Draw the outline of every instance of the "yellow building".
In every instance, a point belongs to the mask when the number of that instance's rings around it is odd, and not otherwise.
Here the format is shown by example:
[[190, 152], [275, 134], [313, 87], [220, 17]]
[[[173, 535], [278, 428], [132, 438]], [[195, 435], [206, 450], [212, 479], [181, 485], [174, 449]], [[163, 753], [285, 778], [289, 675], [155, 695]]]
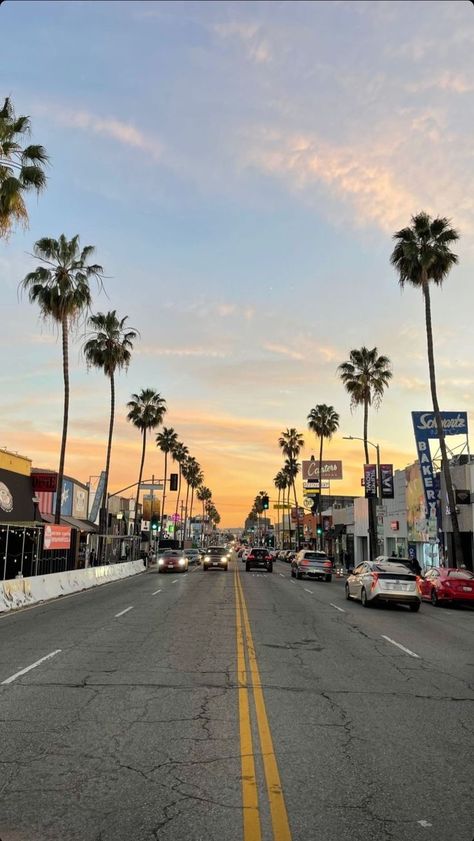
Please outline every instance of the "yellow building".
[[11, 452], [5, 449], [0, 449], [0, 470], [5, 470], [22, 475], [27, 476], [31, 476], [31, 460], [16, 453]]

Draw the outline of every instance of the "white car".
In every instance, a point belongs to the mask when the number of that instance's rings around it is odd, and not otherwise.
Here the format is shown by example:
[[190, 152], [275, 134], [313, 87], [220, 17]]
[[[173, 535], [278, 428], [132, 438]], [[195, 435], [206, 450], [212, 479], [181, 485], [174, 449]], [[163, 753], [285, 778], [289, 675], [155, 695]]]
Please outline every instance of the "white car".
[[394, 559], [385, 559], [371, 562], [367, 561], [358, 565], [348, 577], [345, 586], [346, 599], [354, 598], [360, 600], [364, 607], [369, 607], [376, 602], [407, 604], [412, 612], [417, 612], [421, 604], [421, 595], [420, 586], [417, 576], [413, 573], [403, 564]]

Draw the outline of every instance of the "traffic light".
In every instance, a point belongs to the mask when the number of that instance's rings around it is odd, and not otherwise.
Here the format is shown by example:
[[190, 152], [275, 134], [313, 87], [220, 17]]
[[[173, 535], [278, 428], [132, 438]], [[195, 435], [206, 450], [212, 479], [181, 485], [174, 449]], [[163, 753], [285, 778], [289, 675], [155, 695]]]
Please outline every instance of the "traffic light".
[[264, 495], [263, 497], [262, 495], [262, 506], [263, 510], [268, 510], [269, 508], [269, 497], [268, 495]]
[[170, 491], [177, 491], [178, 489], [178, 474], [174, 473], [170, 473]]
[[155, 536], [157, 532], [158, 528], [158, 518], [156, 514], [152, 515], [150, 526], [151, 524], [151, 532], [153, 536]]
[[316, 529], [318, 537], [319, 535], [320, 537], [323, 533], [323, 529], [322, 525], [317, 525], [317, 529]]

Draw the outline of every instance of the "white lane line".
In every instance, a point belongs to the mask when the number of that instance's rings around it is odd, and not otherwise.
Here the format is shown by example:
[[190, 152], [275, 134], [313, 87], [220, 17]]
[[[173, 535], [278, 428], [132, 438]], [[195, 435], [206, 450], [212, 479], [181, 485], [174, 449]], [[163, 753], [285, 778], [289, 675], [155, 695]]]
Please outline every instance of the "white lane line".
[[290, 579], [290, 583], [295, 584], [296, 582]]
[[159, 589], [155, 591], [151, 594], [154, 595], [155, 595], [163, 591], [161, 590], [163, 589]]
[[397, 647], [409, 655], [415, 658], [420, 659], [418, 654], [417, 654], [389, 637], [385, 635], [381, 635], [385, 640]]
[[314, 592], [308, 589], [309, 588], [304, 588], [305, 592], [307, 592], [311, 594]]
[[334, 607], [337, 610], [341, 612], [346, 612], [345, 610], [336, 605], [332, 603], [330, 603], [330, 606]]
[[116, 614], [115, 617], [116, 618], [120, 617], [132, 609], [133, 609], [133, 606], [130, 606], [128, 607], [122, 611]]
[[173, 584], [177, 582], [179, 580], [177, 579], [173, 580], [171, 583]]
[[280, 573], [279, 572], [280, 577], [285, 577], [284, 574]]
[[429, 822], [425, 820], [420, 820], [416, 822], [421, 826], [425, 828], [432, 827], [432, 824]]
[[35, 668], [45, 661], [53, 657], [57, 654], [61, 652], [61, 648], [46, 655], [35, 662], [29, 666], [19, 671], [3, 681], [1, 685], [11, 684], [17, 678], [23, 675], [31, 670]]

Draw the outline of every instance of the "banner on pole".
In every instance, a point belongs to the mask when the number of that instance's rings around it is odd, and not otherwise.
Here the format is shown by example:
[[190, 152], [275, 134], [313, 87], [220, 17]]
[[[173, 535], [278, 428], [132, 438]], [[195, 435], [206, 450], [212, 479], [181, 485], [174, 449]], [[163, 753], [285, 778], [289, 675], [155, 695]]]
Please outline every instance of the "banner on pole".
[[372, 499], [377, 497], [377, 468], [375, 464], [365, 464], [364, 467], [364, 477], [365, 499]]

